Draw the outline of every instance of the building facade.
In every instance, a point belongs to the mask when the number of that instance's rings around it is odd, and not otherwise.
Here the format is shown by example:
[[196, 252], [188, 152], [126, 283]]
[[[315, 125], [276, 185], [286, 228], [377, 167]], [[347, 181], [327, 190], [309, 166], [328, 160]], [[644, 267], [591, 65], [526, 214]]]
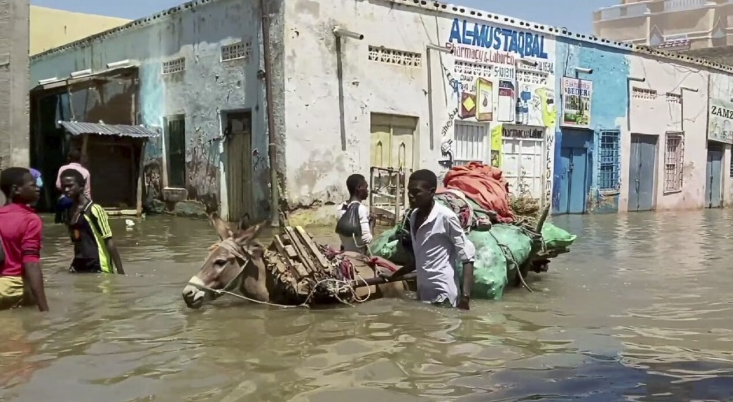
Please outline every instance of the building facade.
[[[146, 157], [146, 190], [168, 202], [199, 199], [233, 221], [243, 213], [269, 217], [269, 143], [263, 55], [266, 41], [271, 52], [273, 123], [281, 201], [278, 207], [291, 213], [291, 222], [315, 223], [333, 220], [333, 205], [346, 198], [345, 178], [354, 172], [369, 176], [375, 195], [371, 202], [387, 209], [405, 204], [404, 183], [410, 171], [425, 167], [444, 174], [450, 166], [476, 160], [502, 168], [513, 192], [537, 197], [557, 214], [699, 208], [733, 200], [733, 183], [722, 167], [730, 165], [730, 146], [724, 134], [708, 136], [708, 112], [711, 95], [722, 101], [720, 88], [727, 88], [733, 68], [683, 56], [675, 56], [498, 15], [439, 3], [420, 4], [411, 1], [349, 2], [269, 1], [266, 14], [270, 21], [268, 41], [263, 40], [259, 5], [231, 0], [200, 0], [31, 58], [32, 86], [86, 69], [90, 75], [123, 60], [137, 67], [136, 123], [162, 128], [162, 140], [149, 146]], [[725, 132], [727, 114], [717, 109], [717, 127]], [[77, 118], [93, 105], [75, 107]]]
[[659, 50], [670, 51], [679, 51], [733, 45], [733, 32], [728, 22], [733, 14], [733, 4], [726, 0], [621, 0], [621, 4], [600, 9], [594, 13], [594, 32], [596, 36], [639, 45], [647, 45]]
[[0, 36], [5, 39], [0, 42], [0, 83], [0, 144], [0, 170], [12, 166], [28, 166], [28, 70], [29, 64], [28, 57], [29, 41], [28, 26], [29, 0], [0, 0], [0, 16], [3, 22], [0, 26]]

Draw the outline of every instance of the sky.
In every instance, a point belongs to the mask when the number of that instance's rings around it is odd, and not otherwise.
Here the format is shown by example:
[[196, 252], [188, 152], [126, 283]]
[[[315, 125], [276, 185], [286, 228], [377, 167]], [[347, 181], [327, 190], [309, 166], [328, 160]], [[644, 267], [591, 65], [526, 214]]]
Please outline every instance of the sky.
[[[592, 34], [593, 11], [603, 7], [619, 4], [620, 0], [455, 0], [445, 1], [446, 2], [536, 22], [559, 27], [565, 27], [574, 32]], [[183, 3], [183, 0], [123, 0], [119, 1], [109, 0], [31, 0], [31, 4], [39, 6], [61, 9], [92, 14], [97, 14], [130, 19], [137, 19], [177, 5]]]

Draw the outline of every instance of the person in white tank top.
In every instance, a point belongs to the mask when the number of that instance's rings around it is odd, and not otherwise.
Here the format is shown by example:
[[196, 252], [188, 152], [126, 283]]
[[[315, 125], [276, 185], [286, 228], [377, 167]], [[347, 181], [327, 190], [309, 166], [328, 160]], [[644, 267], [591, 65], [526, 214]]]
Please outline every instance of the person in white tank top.
[[339, 205], [337, 209], [337, 219], [341, 219], [352, 204], [358, 203], [358, 208], [359, 222], [361, 230], [361, 237], [339, 235], [342, 247], [342, 251], [350, 251], [354, 252], [365, 253], [368, 245], [370, 244], [373, 238], [371, 226], [371, 220], [368, 208], [362, 202], [368, 198], [368, 184], [364, 176], [359, 174], [353, 174], [347, 178], [347, 187], [350, 197], [348, 201]]

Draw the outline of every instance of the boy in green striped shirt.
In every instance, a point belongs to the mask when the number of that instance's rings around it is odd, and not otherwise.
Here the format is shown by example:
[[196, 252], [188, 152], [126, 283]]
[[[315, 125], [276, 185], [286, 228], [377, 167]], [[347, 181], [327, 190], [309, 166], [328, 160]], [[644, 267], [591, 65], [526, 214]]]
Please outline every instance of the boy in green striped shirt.
[[74, 169], [68, 169], [61, 172], [60, 179], [61, 188], [65, 196], [74, 202], [68, 213], [66, 222], [74, 247], [74, 257], [69, 272], [86, 273], [114, 273], [114, 267], [118, 274], [125, 274], [119, 253], [113, 241], [107, 213], [102, 207], [94, 203], [84, 194], [85, 180], [82, 174]]

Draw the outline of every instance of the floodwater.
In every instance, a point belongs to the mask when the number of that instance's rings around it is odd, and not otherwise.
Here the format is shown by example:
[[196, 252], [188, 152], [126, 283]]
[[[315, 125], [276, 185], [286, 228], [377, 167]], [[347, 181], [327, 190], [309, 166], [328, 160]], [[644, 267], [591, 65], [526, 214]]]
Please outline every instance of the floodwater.
[[[0, 400], [37, 402], [214, 401], [410, 402], [415, 401], [661, 401], [728, 400], [733, 396], [733, 269], [733, 210], [717, 210], [700, 212], [553, 217], [554, 224], [580, 235], [571, 253], [554, 260], [547, 274], [531, 274], [529, 282], [535, 293], [512, 288], [500, 302], [473, 301], [470, 313], [428, 307], [410, 300], [383, 300], [325, 311], [283, 310], [252, 305], [228, 296], [201, 310], [187, 310], [179, 294], [216, 237], [208, 222], [152, 216], [127, 231], [122, 220], [114, 220], [112, 226], [129, 276], [87, 276], [66, 274], [70, 251], [63, 227], [47, 225], [43, 263], [52, 313], [43, 316], [31, 308], [0, 313]], [[322, 230], [323, 238], [333, 242], [332, 230]]]

